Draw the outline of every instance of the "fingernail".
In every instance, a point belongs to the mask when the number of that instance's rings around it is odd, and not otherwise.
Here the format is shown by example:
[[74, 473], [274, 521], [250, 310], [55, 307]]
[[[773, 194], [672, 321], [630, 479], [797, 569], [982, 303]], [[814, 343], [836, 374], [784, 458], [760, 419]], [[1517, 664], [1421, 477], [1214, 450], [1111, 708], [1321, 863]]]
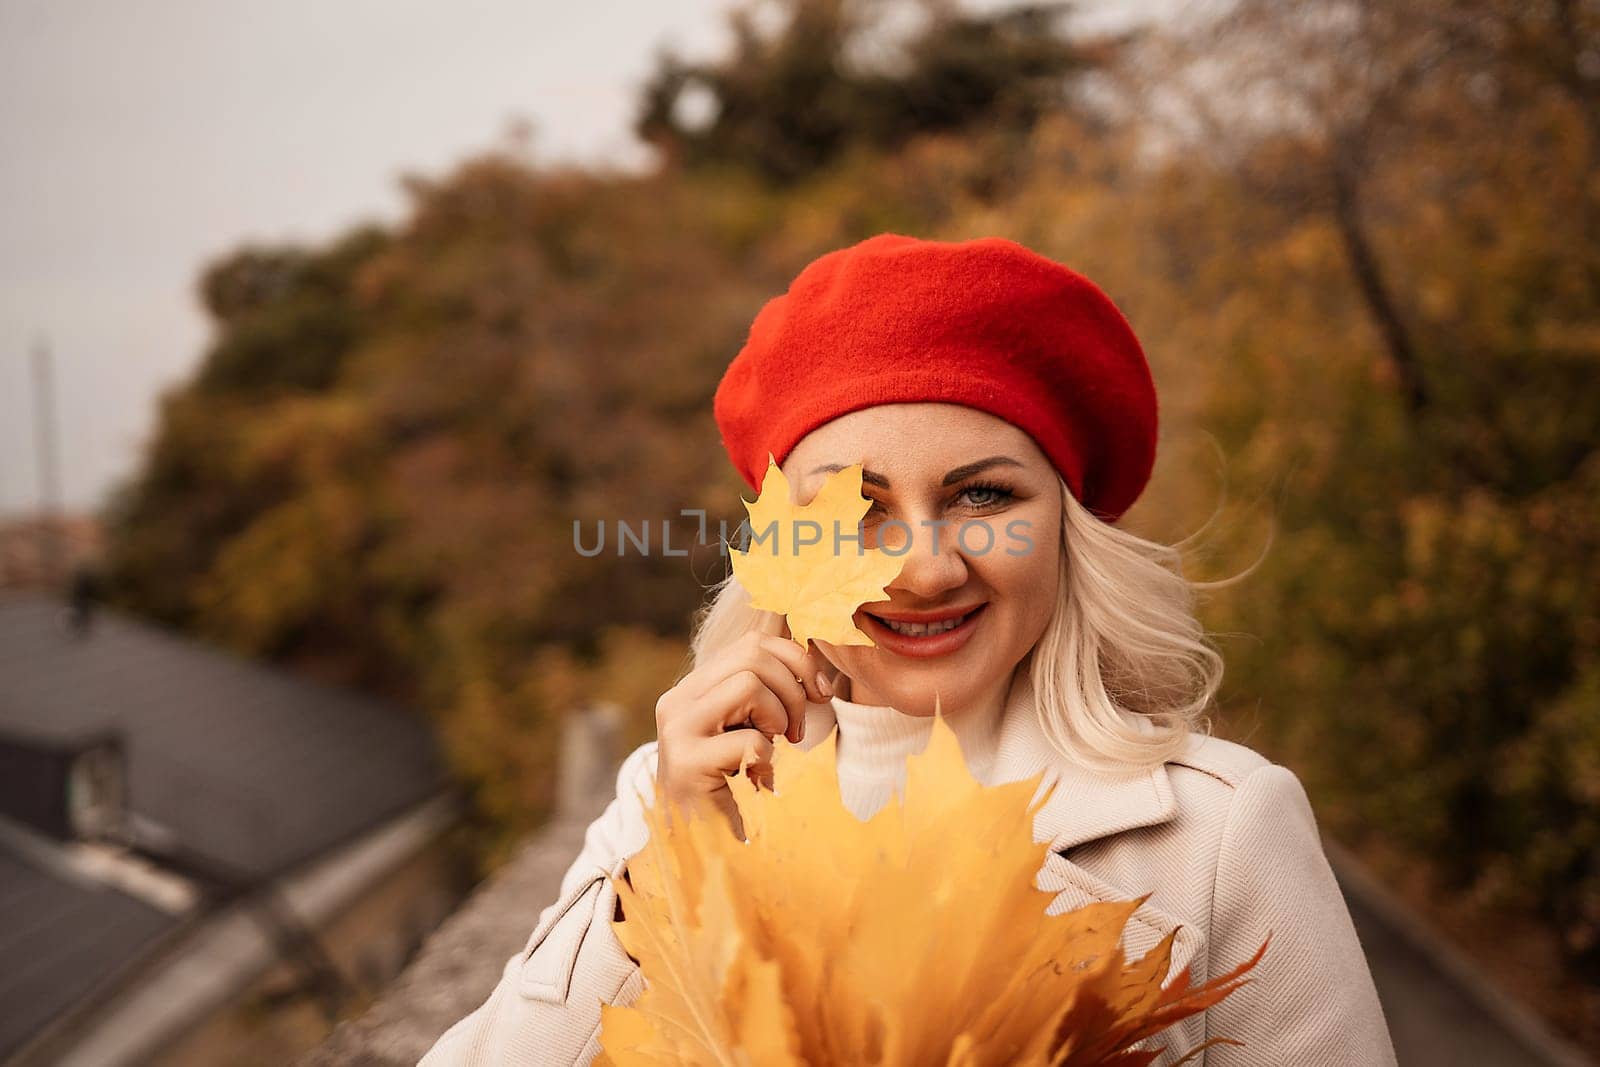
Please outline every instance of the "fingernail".
[[803, 715], [799, 724], [797, 743], [804, 740], [805, 732], [806, 720]]
[[816, 685], [819, 691], [826, 697], [833, 697], [833, 685], [823, 672], [819, 671], [816, 676]]

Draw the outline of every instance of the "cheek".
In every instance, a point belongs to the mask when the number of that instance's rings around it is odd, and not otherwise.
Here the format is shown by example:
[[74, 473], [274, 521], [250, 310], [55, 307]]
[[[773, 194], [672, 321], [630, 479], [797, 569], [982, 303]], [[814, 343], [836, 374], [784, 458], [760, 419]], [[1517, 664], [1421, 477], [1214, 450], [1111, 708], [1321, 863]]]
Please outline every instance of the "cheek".
[[1012, 605], [1011, 615], [1016, 625], [1036, 637], [1053, 611], [1058, 587], [1060, 562], [1058, 538], [1034, 535], [1032, 544], [1024, 554], [1013, 556], [1001, 552], [992, 555], [989, 560], [987, 581]]

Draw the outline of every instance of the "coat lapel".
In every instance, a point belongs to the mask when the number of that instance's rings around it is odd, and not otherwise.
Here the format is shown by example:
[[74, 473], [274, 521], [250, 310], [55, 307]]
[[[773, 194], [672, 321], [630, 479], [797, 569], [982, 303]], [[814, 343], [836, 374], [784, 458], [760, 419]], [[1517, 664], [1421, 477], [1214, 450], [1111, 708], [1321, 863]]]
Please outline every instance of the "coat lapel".
[[1033, 802], [1049, 788], [1051, 793], [1035, 813], [1034, 841], [1049, 841], [1055, 853], [1111, 834], [1162, 823], [1177, 815], [1177, 801], [1164, 764], [1150, 770], [1114, 776], [1086, 769], [1055, 749], [1044, 733], [1035, 708], [1030, 656], [1017, 668], [1007, 698], [990, 784], [1004, 784], [1044, 773]]
[[[1037, 888], [1054, 894], [1046, 912], [1056, 914], [1097, 902], [1122, 902], [1156, 890], [1156, 885], [1117, 885], [1066, 857], [1066, 850], [1121, 832], [1159, 825], [1174, 818], [1179, 808], [1166, 766], [1123, 775], [1109, 775], [1084, 768], [1054, 749], [1037, 718], [1029, 655], [1017, 667], [1007, 694], [995, 758], [984, 784], [995, 785], [1042, 775], [1032, 801], [1048, 790], [1050, 795], [1034, 811], [1033, 839], [1037, 844], [1048, 840], [1052, 848], [1036, 878]], [[1181, 922], [1149, 900], [1134, 913], [1124, 931], [1124, 949], [1129, 959], [1139, 959], [1169, 933], [1174, 933], [1168, 978], [1175, 977], [1203, 952], [1207, 937], [1199, 927]], [[837, 722], [829, 704], [809, 704], [806, 736], [800, 747], [809, 748], [826, 738]]]
[[[1052, 849], [1036, 878], [1037, 888], [1054, 894], [1046, 913], [1057, 914], [1097, 902], [1123, 902], [1158, 889], [1156, 885], [1116, 885], [1067, 857], [1066, 850], [1110, 835], [1165, 823], [1177, 816], [1177, 800], [1165, 763], [1150, 770], [1114, 776], [1089, 770], [1058, 752], [1047, 740], [1035, 709], [1030, 657], [1019, 666], [1008, 694], [997, 755], [989, 784], [1001, 784], [1044, 773], [1033, 801], [1054, 784], [1045, 802], [1036, 810], [1033, 834], [1035, 842], [1049, 841]], [[1135, 911], [1124, 930], [1123, 947], [1127, 959], [1140, 959], [1170, 933], [1173, 937], [1166, 981], [1173, 980], [1203, 954], [1207, 938], [1202, 928], [1181, 921], [1149, 900]]]

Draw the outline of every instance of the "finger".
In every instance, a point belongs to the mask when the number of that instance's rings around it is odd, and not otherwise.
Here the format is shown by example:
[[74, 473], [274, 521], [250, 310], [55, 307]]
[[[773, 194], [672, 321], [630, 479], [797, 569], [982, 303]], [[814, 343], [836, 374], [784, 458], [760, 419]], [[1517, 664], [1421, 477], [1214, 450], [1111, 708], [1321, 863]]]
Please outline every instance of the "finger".
[[823, 674], [823, 679], [832, 679], [835, 669], [817, 654], [810, 651], [809, 645], [804, 649], [789, 638], [763, 638], [762, 645], [784, 663], [804, 688], [805, 699], [811, 703], [827, 703], [833, 694], [823, 682], [819, 682], [819, 674]]
[[833, 647], [825, 642], [813, 639], [809, 643], [804, 659], [804, 675], [818, 680], [814, 683], [819, 690], [825, 693], [829, 698], [843, 695], [843, 683], [847, 684], [848, 680], [841, 670], [835, 666], [830, 657]]
[[689, 703], [697, 702], [730, 675], [746, 667], [760, 648], [763, 635], [759, 629], [744, 633], [736, 640], [726, 643], [694, 667], [678, 684]]
[[[723, 648], [678, 684], [670, 699], [671, 705], [701, 708], [719, 699], [713, 695], [727, 678], [742, 671], [755, 671], [781, 701], [785, 711], [786, 721], [781, 731], [793, 743], [798, 743], [803, 735], [805, 703], [810, 697], [797, 672], [785, 661], [800, 662], [798, 645], [772, 634], [752, 630]], [[699, 737], [722, 729], [728, 722], [706, 720], [694, 726]]]
[[[773, 778], [773, 758], [774, 744], [770, 738], [760, 736], [752, 743], [747, 744], [741, 756], [739, 767], [735, 773], [745, 776], [759, 788], [773, 789], [774, 785]], [[731, 789], [726, 792], [731, 795]]]
[[726, 788], [725, 777], [741, 774], [749, 766], [759, 775], [770, 781], [774, 742], [758, 731], [734, 729], [708, 740], [704, 750], [711, 764], [707, 774], [718, 774], [717, 785]]
[[806, 704], [810, 696], [799, 674], [785, 661], [796, 659], [785, 646], [792, 646], [791, 642], [768, 635], [761, 638], [753, 654], [743, 661], [744, 668], [754, 670], [781, 701], [787, 714], [787, 720], [783, 734], [793, 743], [798, 743], [802, 732]]
[[[679, 683], [686, 696], [696, 699], [703, 696], [728, 676], [741, 669], [748, 669], [763, 657], [762, 652], [775, 653], [781, 657], [788, 646], [799, 650], [792, 642], [758, 628], [747, 632], [718, 650]], [[785, 671], [773, 669], [772, 677], [775, 682], [781, 681]], [[782, 697], [781, 687], [775, 685], [775, 690]], [[789, 678], [795, 677], [791, 669]]]
[[703, 737], [717, 735], [747, 722], [768, 737], [785, 732], [789, 725], [790, 714], [782, 702], [758, 673], [750, 669], [742, 669], [731, 675], [708, 692], [700, 702], [701, 714], [709, 716], [699, 723], [698, 733]]

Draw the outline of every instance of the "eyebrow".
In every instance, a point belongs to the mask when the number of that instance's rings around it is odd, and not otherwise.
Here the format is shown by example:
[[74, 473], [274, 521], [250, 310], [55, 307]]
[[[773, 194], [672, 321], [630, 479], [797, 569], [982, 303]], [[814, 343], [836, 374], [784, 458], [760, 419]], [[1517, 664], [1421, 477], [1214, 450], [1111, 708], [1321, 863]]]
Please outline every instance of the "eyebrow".
[[[972, 462], [953, 469], [946, 474], [942, 480], [941, 485], [948, 486], [995, 466], [1004, 466], [1023, 467], [1022, 463], [1008, 456], [996, 455]], [[863, 482], [885, 489], [891, 488], [888, 479], [874, 471], [863, 469], [862, 476]], [[813, 469], [810, 474], [831, 473], [844, 469], [845, 464], [828, 464]]]

